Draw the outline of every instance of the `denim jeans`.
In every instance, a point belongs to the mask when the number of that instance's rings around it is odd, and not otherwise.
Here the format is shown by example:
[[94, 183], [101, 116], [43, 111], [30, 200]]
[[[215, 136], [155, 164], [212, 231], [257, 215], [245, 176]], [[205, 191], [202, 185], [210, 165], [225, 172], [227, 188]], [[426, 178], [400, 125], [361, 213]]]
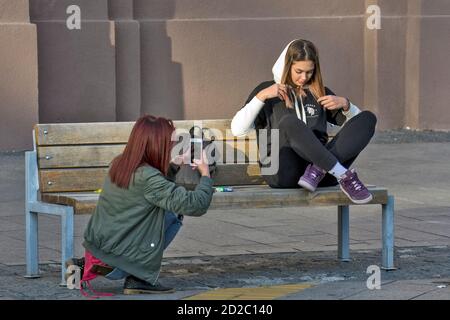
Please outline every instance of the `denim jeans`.
[[[174, 213], [166, 210], [164, 223], [165, 231], [164, 229], [165, 234], [164, 241], [164, 250], [166, 249], [175, 237], [182, 225], [182, 217], [181, 219]], [[118, 268], [115, 268], [114, 270], [105, 276], [107, 279], [114, 280], [119, 280], [124, 278], [130, 274]]]

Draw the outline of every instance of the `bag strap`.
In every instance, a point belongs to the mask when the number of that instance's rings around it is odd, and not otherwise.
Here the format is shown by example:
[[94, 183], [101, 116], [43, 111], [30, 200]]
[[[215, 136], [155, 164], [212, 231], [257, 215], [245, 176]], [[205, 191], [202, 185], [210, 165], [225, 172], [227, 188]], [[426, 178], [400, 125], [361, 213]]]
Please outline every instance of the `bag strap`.
[[[196, 127], [197, 128], [201, 130], [202, 134], [201, 136], [202, 140], [205, 140], [206, 134], [206, 132], [211, 132], [211, 129], [206, 127], [202, 127], [196, 125], [194, 126], [193, 126], [189, 129], [189, 133], [191, 137], [191, 138], [195, 138], [194, 132]], [[210, 141], [214, 141], [216, 136], [210, 135], [211, 137]]]

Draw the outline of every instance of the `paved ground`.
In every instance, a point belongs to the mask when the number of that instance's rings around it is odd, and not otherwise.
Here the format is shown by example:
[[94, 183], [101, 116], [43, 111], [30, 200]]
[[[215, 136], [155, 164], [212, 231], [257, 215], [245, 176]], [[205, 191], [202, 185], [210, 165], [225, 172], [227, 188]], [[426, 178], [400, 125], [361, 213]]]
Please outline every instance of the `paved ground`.
[[[186, 218], [181, 232], [165, 255], [161, 281], [177, 288], [177, 293], [166, 295], [122, 296], [122, 281], [95, 280], [95, 286], [101, 291], [116, 293], [112, 299], [237, 299], [450, 299], [450, 161], [450, 135], [445, 133], [392, 131], [377, 136], [374, 142], [360, 156], [355, 165], [363, 182], [388, 187], [396, 199], [396, 264], [399, 269], [393, 272], [381, 271], [381, 290], [369, 290], [366, 285], [368, 266], [380, 264], [381, 209], [377, 206], [360, 206], [351, 208], [351, 252], [353, 260], [347, 263], [336, 261], [337, 216], [335, 208], [294, 208], [212, 211], [199, 218]], [[22, 277], [25, 272], [24, 191], [24, 153], [0, 154], [0, 299], [83, 299], [78, 291], [59, 287], [59, 220], [51, 217], [40, 217], [40, 254], [42, 278], [30, 280]], [[83, 230], [90, 216], [77, 216], [75, 223], [76, 255], [82, 255], [81, 243]]]

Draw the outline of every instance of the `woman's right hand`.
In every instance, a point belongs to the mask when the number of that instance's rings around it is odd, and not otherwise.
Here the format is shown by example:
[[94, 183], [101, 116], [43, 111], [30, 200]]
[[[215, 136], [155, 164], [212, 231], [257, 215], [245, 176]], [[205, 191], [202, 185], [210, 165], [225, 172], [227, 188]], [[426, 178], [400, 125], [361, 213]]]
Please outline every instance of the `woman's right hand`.
[[208, 162], [208, 158], [206, 154], [205, 150], [203, 150], [202, 155], [202, 159], [200, 160], [194, 159], [194, 165], [193, 163], [192, 168], [193, 170], [197, 169], [201, 175], [201, 176], [205, 176], [210, 177], [209, 167]]
[[290, 101], [289, 98], [287, 89], [288, 91], [288, 86], [284, 84], [279, 84], [275, 83], [269, 87], [260, 91], [256, 96], [257, 98], [263, 102], [268, 99], [277, 97], [284, 101]]

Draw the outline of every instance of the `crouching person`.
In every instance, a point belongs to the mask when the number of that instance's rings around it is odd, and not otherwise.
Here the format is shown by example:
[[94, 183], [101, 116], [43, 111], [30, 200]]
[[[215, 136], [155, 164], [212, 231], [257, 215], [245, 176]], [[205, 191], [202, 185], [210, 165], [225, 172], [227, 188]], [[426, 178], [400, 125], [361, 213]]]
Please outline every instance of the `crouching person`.
[[201, 174], [200, 181], [194, 191], [189, 191], [167, 179], [167, 173], [171, 156], [171, 150], [174, 144], [170, 139], [175, 129], [171, 120], [149, 116], [142, 116], [134, 125], [124, 152], [113, 160], [103, 186], [96, 209], [89, 222], [84, 234], [84, 245], [87, 254], [102, 263], [94, 265], [96, 272], [112, 280], [124, 279], [124, 294], [153, 293], [166, 293], [175, 291], [160, 284], [158, 278], [160, 272], [163, 252], [174, 238], [181, 226], [183, 215], [200, 216], [207, 212], [213, 193], [213, 182], [209, 175], [208, 164], [198, 162], [196, 168]]

